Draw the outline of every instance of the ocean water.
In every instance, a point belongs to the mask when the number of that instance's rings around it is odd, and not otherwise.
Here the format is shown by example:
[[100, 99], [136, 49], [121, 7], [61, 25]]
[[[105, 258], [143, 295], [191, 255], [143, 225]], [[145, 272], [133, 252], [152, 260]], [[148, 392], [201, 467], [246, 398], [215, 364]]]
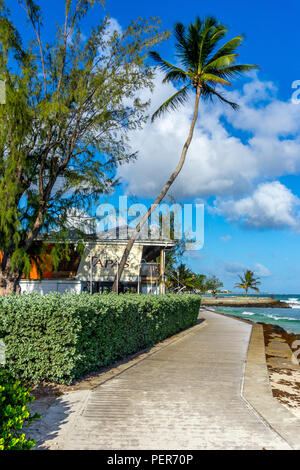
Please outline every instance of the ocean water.
[[[261, 322], [278, 325], [290, 332], [300, 334], [300, 295], [291, 294], [289, 295], [274, 295], [274, 298], [287, 302], [291, 308], [253, 308], [249, 307], [245, 308], [219, 307], [214, 307], [214, 310], [231, 315], [247, 319], [256, 322]], [[258, 297], [271, 297], [268, 295], [262, 295]]]

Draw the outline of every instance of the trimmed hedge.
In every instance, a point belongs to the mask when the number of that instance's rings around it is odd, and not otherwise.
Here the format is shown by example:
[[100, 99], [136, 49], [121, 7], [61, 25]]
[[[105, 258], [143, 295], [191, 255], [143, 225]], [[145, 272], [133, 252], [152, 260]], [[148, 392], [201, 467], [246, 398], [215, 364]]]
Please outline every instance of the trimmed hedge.
[[200, 305], [200, 297], [195, 295], [133, 295], [67, 294], [50, 293], [46, 295], [28, 294], [17, 296], [12, 295], [0, 298], [0, 338], [3, 338], [6, 346], [6, 366], [15, 377], [36, 383], [44, 381], [69, 384], [75, 379], [81, 378], [86, 374], [97, 370], [101, 367], [111, 364], [120, 358], [150, 346], [196, 323]]
[[28, 408], [28, 404], [34, 401], [34, 397], [30, 395], [30, 389], [22, 385], [19, 381], [15, 381], [10, 373], [3, 369], [0, 372], [0, 450], [30, 450], [35, 444], [34, 440], [26, 437], [22, 429], [30, 424], [37, 418], [42, 417], [38, 414], [32, 415]]

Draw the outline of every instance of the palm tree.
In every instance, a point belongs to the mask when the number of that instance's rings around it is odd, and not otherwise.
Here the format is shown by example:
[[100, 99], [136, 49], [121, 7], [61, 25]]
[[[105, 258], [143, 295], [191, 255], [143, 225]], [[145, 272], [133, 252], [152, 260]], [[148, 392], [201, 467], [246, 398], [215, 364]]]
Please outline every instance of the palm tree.
[[179, 291], [183, 289], [192, 290], [194, 287], [194, 280], [195, 276], [193, 272], [188, 268], [187, 268], [185, 264], [181, 263], [178, 267], [166, 271], [168, 287], [176, 289]]
[[239, 276], [240, 280], [240, 283], [237, 283], [234, 287], [245, 289], [245, 293], [247, 297], [248, 291], [248, 289], [252, 289], [256, 291], [256, 292], [260, 292], [257, 286], [261, 284], [258, 277], [256, 278], [254, 277], [254, 273], [250, 270], [246, 270], [243, 276]]
[[176, 93], [164, 102], [152, 116], [152, 121], [167, 111], [176, 109], [187, 100], [190, 91], [195, 93], [194, 111], [188, 137], [183, 147], [180, 159], [177, 166], [162, 189], [155, 201], [148, 210], [137, 226], [124, 251], [114, 283], [113, 290], [116, 290], [127, 259], [135, 240], [144, 224], [163, 199], [183, 167], [192, 138], [197, 118], [200, 99], [205, 100], [211, 100], [215, 98], [226, 104], [230, 105], [233, 109], [238, 109], [238, 104], [227, 100], [218, 87], [231, 86], [232, 79], [258, 67], [254, 65], [242, 65], [236, 63], [238, 47], [242, 44], [243, 36], [239, 35], [218, 48], [220, 42], [228, 32], [227, 28], [213, 17], [207, 17], [203, 21], [198, 16], [193, 24], [192, 22], [186, 31], [182, 23], [175, 24], [176, 58], [180, 65], [176, 66], [163, 59], [157, 52], [150, 52], [151, 57], [165, 74], [163, 82], [171, 82], [177, 85], [183, 85]]

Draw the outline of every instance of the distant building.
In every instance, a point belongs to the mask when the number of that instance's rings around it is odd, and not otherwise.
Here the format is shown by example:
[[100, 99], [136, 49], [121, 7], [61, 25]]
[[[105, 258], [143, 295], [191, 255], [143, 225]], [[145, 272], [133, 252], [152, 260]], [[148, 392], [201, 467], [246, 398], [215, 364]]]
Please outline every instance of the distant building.
[[[43, 271], [41, 277], [38, 270], [33, 262], [29, 278], [20, 280], [21, 292], [37, 292], [45, 294], [54, 290], [61, 293], [68, 292], [79, 293], [87, 291], [92, 293], [110, 291], [125, 247], [133, 229], [126, 226], [91, 235], [87, 234], [82, 241], [84, 245], [84, 250], [81, 256], [78, 251], [77, 247], [79, 240], [71, 236], [69, 260], [63, 259], [55, 272], [51, 258], [51, 250], [55, 242], [49, 237], [36, 241], [44, 244], [46, 249], [39, 271]], [[164, 293], [165, 250], [174, 246], [174, 240], [155, 240], [137, 239], [131, 251], [120, 281], [119, 292]], [[159, 257], [159, 263], [155, 262]]]

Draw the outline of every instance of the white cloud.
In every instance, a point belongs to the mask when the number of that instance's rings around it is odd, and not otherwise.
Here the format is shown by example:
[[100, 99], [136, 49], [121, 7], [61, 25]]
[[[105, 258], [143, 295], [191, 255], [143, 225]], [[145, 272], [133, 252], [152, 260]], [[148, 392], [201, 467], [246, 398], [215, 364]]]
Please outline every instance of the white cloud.
[[214, 204], [215, 211], [219, 214], [225, 215], [229, 221], [241, 221], [246, 226], [260, 228], [271, 228], [276, 229], [286, 227], [290, 227], [295, 229], [299, 228], [300, 219], [297, 216], [297, 212], [300, 202], [299, 198], [294, 195], [289, 189], [277, 181], [269, 183], [261, 183], [251, 195], [237, 200], [231, 199], [227, 200], [221, 199], [217, 199]]
[[272, 273], [270, 271], [267, 267], [260, 263], [256, 263], [254, 267], [254, 272], [257, 276], [262, 277], [267, 277], [271, 276]]
[[223, 264], [221, 264], [222, 272], [231, 277], [235, 278], [239, 275], [243, 275], [244, 272], [249, 269], [253, 271], [254, 272], [256, 276], [263, 277], [268, 277], [272, 275], [272, 274], [268, 268], [262, 264], [257, 262], [252, 267], [246, 266], [246, 265], [234, 262], [223, 262]]
[[[228, 93], [228, 96], [240, 104], [240, 112], [235, 112], [220, 103], [211, 104], [201, 103], [198, 120], [192, 142], [182, 171], [171, 190], [175, 197], [179, 199], [207, 198], [211, 196], [218, 198], [229, 198], [236, 202], [235, 211], [247, 215], [243, 209], [247, 204], [253, 209], [247, 219], [249, 224], [253, 222], [255, 226], [261, 226], [261, 217], [256, 217], [251, 203], [253, 191], [258, 197], [262, 190], [259, 185], [265, 181], [275, 180], [286, 174], [298, 174], [300, 170], [300, 107], [290, 102], [280, 101], [277, 97], [277, 90], [273, 82], [263, 82], [253, 75], [250, 81], [245, 84], [241, 90]], [[140, 152], [137, 161], [119, 168], [118, 174], [128, 186], [128, 191], [140, 197], [155, 197], [177, 165], [184, 142], [188, 135], [193, 107], [193, 96], [189, 103], [178, 110], [167, 114], [153, 123], [148, 123], [143, 130], [135, 131], [130, 134], [132, 147]], [[269, 188], [274, 195], [277, 191], [279, 200], [284, 206], [279, 215], [270, 215], [268, 225], [275, 227], [284, 225], [295, 226], [293, 211], [296, 199], [290, 192], [276, 181]], [[175, 92], [173, 84], [161, 84], [162, 76], [159, 72], [156, 78], [150, 112], [154, 112], [160, 104]], [[261, 216], [268, 216], [267, 211], [262, 208], [266, 206], [266, 201], [261, 206]]]
[[247, 268], [246, 265], [234, 262], [224, 262], [222, 269], [226, 274], [236, 277], [237, 275], [242, 274], [245, 270], [246, 272]]
[[[119, 35], [123, 34], [122, 33], [122, 28], [121, 26], [115, 18], [111, 17], [110, 17], [107, 23], [104, 34], [103, 33], [102, 39], [105, 43], [100, 46], [99, 45], [98, 51], [99, 57], [100, 55], [103, 60], [109, 58], [111, 50], [111, 46], [110, 42], [115, 32]], [[100, 66], [104, 64], [101, 64], [100, 62]]]
[[112, 16], [109, 20], [109, 24], [107, 28], [106, 29], [106, 33], [109, 37], [116, 32], [119, 34], [123, 33], [122, 32], [122, 28], [118, 21], [114, 18]]

